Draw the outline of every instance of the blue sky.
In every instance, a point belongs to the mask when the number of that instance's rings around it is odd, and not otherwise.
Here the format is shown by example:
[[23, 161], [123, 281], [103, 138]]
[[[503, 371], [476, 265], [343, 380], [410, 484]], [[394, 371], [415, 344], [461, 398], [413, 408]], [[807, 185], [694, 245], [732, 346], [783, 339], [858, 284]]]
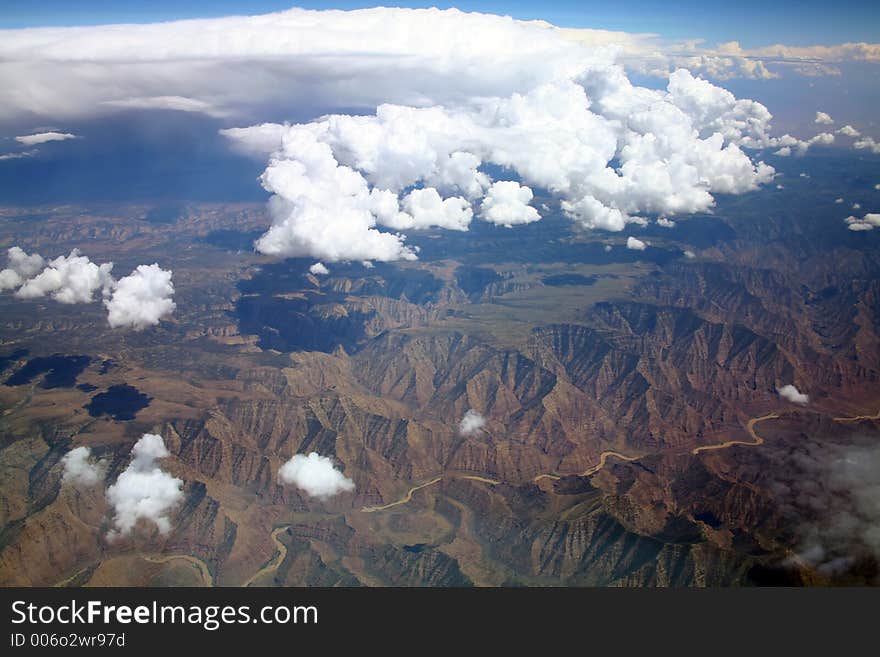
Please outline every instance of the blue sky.
[[736, 2], [713, 0], [689, 0], [673, 3], [656, 0], [582, 0], [578, 2], [567, 0], [526, 1], [466, 0], [455, 3], [433, 2], [365, 2], [358, 0], [338, 0], [331, 2], [307, 0], [153, 0], [149, 2], [114, 0], [4, 0], [0, 4], [0, 27], [9, 28], [48, 25], [76, 25], [121, 22], [149, 22], [185, 18], [264, 13], [294, 6], [344, 9], [373, 6], [377, 4], [408, 6], [456, 6], [462, 9], [513, 15], [519, 19], [541, 18], [562, 26], [590, 27], [637, 32], [654, 32], [670, 38], [704, 38], [710, 42], [737, 40], [747, 47], [783, 43], [791, 45], [831, 44], [852, 41], [877, 41], [880, 34], [880, 3], [862, 0], [840, 3], [816, 0], [802, 0], [798, 3], [743, 0]]

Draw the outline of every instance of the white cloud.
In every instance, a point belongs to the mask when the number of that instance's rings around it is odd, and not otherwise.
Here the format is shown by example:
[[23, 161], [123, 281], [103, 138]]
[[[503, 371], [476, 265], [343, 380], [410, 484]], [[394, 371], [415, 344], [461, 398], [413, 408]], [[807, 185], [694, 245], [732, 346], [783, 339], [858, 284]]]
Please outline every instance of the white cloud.
[[[430, 188], [412, 190], [403, 200], [403, 205], [411, 218], [407, 225], [400, 225], [399, 220], [395, 227], [402, 228], [418, 228], [439, 227], [451, 230], [467, 231], [473, 215], [472, 208], [467, 200], [461, 197], [451, 197], [443, 199], [435, 188]], [[403, 216], [399, 213], [397, 217]]]
[[867, 150], [874, 154], [880, 154], [880, 142], [875, 141], [872, 137], [863, 137], [853, 144], [853, 148], [860, 150]]
[[153, 96], [149, 97], [135, 97], [103, 101], [101, 105], [125, 109], [154, 109], [187, 112], [203, 113], [209, 116], [220, 117], [226, 116], [226, 112], [213, 107], [210, 103], [201, 100], [179, 96]]
[[777, 389], [778, 394], [784, 399], [796, 404], [805, 405], [810, 401], [808, 395], [801, 393], [793, 384], [788, 384]]
[[608, 244], [607, 243], [604, 247], [604, 251], [607, 252], [613, 251], [611, 250], [613, 249], [612, 245]]
[[111, 274], [113, 263], [107, 263], [98, 265], [90, 261], [88, 257], [82, 256], [77, 249], [73, 249], [68, 256], [60, 256], [49, 262], [45, 269], [25, 282], [14, 295], [22, 299], [38, 298], [51, 294], [52, 298], [61, 303], [70, 304], [91, 302], [96, 291], [101, 290], [108, 292], [113, 282]]
[[30, 146], [37, 145], [54, 141], [62, 141], [76, 138], [76, 135], [70, 133], [50, 132], [45, 132], [28, 135], [18, 136], [14, 139], [23, 145]]
[[155, 524], [161, 533], [167, 534], [171, 527], [168, 515], [183, 499], [182, 480], [171, 475], [164, 471], [155, 462], [170, 455], [161, 436], [153, 434], [144, 434], [132, 448], [132, 460], [127, 468], [120, 474], [115, 483], [107, 489], [106, 498], [114, 509], [113, 528], [107, 535], [110, 540], [127, 535], [133, 530], [139, 520], [147, 520]]
[[305, 491], [308, 496], [324, 499], [334, 496], [342, 492], [353, 491], [355, 487], [354, 482], [346, 477], [341, 471], [337, 470], [332, 460], [312, 451], [308, 456], [297, 454], [281, 466], [278, 473], [279, 479], [282, 483], [293, 485]]
[[854, 216], [849, 216], [844, 220], [847, 225], [849, 230], [854, 231], [867, 231], [872, 230], [875, 228], [880, 228], [880, 213], [867, 213], [860, 219]]
[[815, 116], [814, 123], [819, 124], [826, 125], [830, 125], [834, 124], [834, 121], [830, 115], [825, 112], [817, 111]]
[[853, 210], [857, 210], [861, 209], [861, 205], [857, 202], [852, 204], [852, 208]]
[[852, 126], [847, 124], [842, 127], [836, 131], [837, 133], [847, 137], [855, 138], [861, 136], [860, 132]]
[[316, 262], [309, 267], [309, 272], [314, 275], [328, 275], [329, 271], [327, 267], [321, 262]]
[[18, 288], [28, 279], [44, 268], [46, 262], [39, 254], [35, 253], [29, 255], [18, 246], [13, 246], [7, 250], [8, 267], [0, 271], [0, 291]]
[[480, 213], [482, 219], [491, 223], [508, 227], [540, 221], [541, 217], [537, 210], [529, 205], [534, 196], [531, 189], [514, 181], [495, 181], [489, 188], [482, 202]]
[[486, 418], [474, 409], [469, 409], [465, 414], [459, 424], [459, 433], [464, 436], [472, 437], [479, 434], [486, 423]]
[[121, 279], [112, 286], [112, 294], [104, 303], [108, 311], [108, 321], [111, 327], [129, 327], [139, 331], [149, 326], [158, 324], [161, 319], [170, 315], [177, 306], [172, 299], [174, 291], [171, 271], [162, 269], [155, 263], [150, 265], [140, 265], [129, 275]]
[[676, 226], [676, 222], [669, 219], [665, 217], [660, 217], [656, 222], [659, 226], [667, 228], [672, 228]]
[[833, 134], [829, 133], [821, 133], [807, 140], [801, 140], [786, 134], [780, 137], [772, 137], [767, 139], [765, 143], [769, 147], [782, 146], [773, 154], [785, 157], [790, 156], [793, 152], [799, 155], [804, 155], [813, 145], [829, 145], [834, 143], [835, 138]]
[[94, 461], [91, 457], [91, 451], [88, 447], [80, 446], [69, 451], [62, 459], [64, 467], [62, 478], [62, 483], [74, 486], [93, 486], [103, 481], [107, 465], [105, 461]]
[[689, 250], [685, 250], [681, 253], [687, 258], [692, 259], [696, 257], [696, 255], [693, 251]]
[[111, 275], [113, 263], [96, 264], [75, 249], [67, 256], [61, 256], [47, 263], [39, 254], [28, 254], [19, 247], [11, 247], [8, 251], [8, 266], [0, 272], [0, 291], [18, 288], [14, 296], [24, 299], [40, 298], [50, 294], [56, 301], [67, 304], [91, 303], [96, 291], [101, 290], [111, 328], [127, 327], [139, 330], [155, 324], [172, 313], [176, 306], [171, 297], [174, 292], [170, 270], [163, 270], [156, 264], [139, 266], [129, 275], [117, 281]]
[[834, 202], [836, 204], [842, 204], [844, 203], [844, 199], [842, 197], [838, 197]]
[[13, 160], [25, 158], [32, 157], [38, 153], [38, 149], [33, 149], [28, 151], [14, 152], [10, 153], [0, 154], [0, 161], [9, 160]]
[[626, 243], [626, 248], [632, 250], [644, 251], [647, 246], [645, 242], [636, 238], [632, 236], [628, 236]]

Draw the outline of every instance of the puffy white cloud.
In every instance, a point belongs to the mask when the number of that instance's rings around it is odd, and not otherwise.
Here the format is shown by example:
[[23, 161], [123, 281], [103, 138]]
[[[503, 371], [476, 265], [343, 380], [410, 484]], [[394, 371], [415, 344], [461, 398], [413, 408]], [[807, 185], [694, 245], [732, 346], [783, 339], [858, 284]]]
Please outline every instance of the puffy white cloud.
[[459, 432], [461, 435], [471, 437], [479, 434], [486, 423], [486, 418], [474, 409], [469, 409], [465, 414], [459, 424]]
[[867, 213], [860, 219], [854, 216], [849, 216], [844, 220], [847, 225], [849, 230], [856, 231], [867, 231], [872, 230], [875, 228], [880, 228], [880, 213]]
[[107, 465], [105, 461], [94, 461], [91, 457], [91, 451], [88, 447], [80, 446], [69, 451], [62, 459], [63, 467], [62, 483], [75, 486], [93, 486], [103, 481]]
[[855, 138], [861, 136], [861, 133], [855, 128], [848, 124], [842, 127], [835, 132], [847, 137]]
[[880, 143], [870, 137], [862, 137], [853, 144], [853, 148], [860, 150], [866, 150], [874, 154], [880, 154]]
[[114, 511], [113, 523], [114, 527], [108, 534], [108, 538], [112, 540], [129, 534], [134, 528], [139, 520], [147, 520], [155, 524], [159, 531], [164, 534], [168, 533], [171, 527], [168, 515], [183, 499], [183, 481], [162, 470], [156, 462], [170, 455], [162, 437], [155, 434], [144, 434], [131, 450], [132, 460], [126, 469], [120, 474], [115, 483], [107, 489], [106, 496]]
[[696, 257], [696, 255], [693, 251], [689, 250], [684, 250], [682, 253], [685, 258], [692, 259]]
[[482, 219], [491, 223], [508, 227], [519, 224], [526, 224], [540, 220], [541, 216], [535, 208], [529, 205], [533, 197], [533, 192], [529, 187], [520, 185], [517, 181], [495, 181], [489, 188], [482, 202], [480, 213]]
[[842, 204], [844, 203], [844, 199], [842, 197], [838, 197], [834, 202], [836, 204]]
[[44, 258], [36, 253], [29, 255], [18, 246], [13, 246], [7, 250], [8, 267], [0, 271], [0, 291], [18, 288], [28, 279], [44, 268], [45, 262]]
[[769, 147], [782, 146], [773, 154], [786, 157], [789, 156], [794, 152], [798, 155], [804, 155], [813, 145], [829, 145], [834, 143], [834, 135], [830, 133], [821, 133], [807, 140], [801, 140], [786, 134], [781, 137], [767, 139], [766, 144]]
[[801, 393], [793, 384], [788, 384], [776, 389], [778, 393], [783, 399], [785, 399], [790, 402], [801, 405], [806, 405], [809, 401], [808, 395]]
[[14, 137], [16, 141], [27, 146], [31, 146], [56, 141], [62, 141], [76, 138], [76, 135], [69, 133], [63, 133], [52, 131]]
[[468, 201], [461, 197], [450, 197], [443, 200], [435, 188], [414, 189], [403, 200], [403, 206], [411, 218], [408, 225], [401, 225], [398, 221], [397, 228], [418, 228], [439, 227], [451, 230], [466, 231], [472, 219], [473, 211]]
[[111, 327], [129, 327], [139, 331], [149, 326], [158, 324], [161, 319], [170, 315], [177, 306], [171, 298], [174, 292], [171, 271], [162, 269], [155, 263], [150, 265], [140, 265], [129, 275], [121, 279], [112, 286], [112, 295], [104, 303], [108, 311], [108, 321]]
[[660, 217], [656, 222], [659, 226], [667, 228], [672, 228], [676, 226], [676, 222], [669, 219], [665, 217]]
[[308, 496], [324, 499], [334, 496], [340, 493], [354, 490], [355, 486], [354, 482], [337, 469], [330, 458], [322, 456], [315, 452], [311, 452], [308, 456], [300, 454], [295, 455], [281, 466], [278, 473], [279, 479], [282, 483], [293, 485], [305, 491]]
[[75, 249], [67, 256], [61, 256], [47, 263], [39, 254], [28, 254], [19, 247], [11, 247], [8, 251], [8, 267], [0, 272], [0, 291], [18, 288], [14, 296], [24, 299], [38, 298], [50, 295], [57, 301], [68, 304], [93, 302], [94, 293], [101, 289], [110, 327], [127, 327], [139, 330], [155, 324], [172, 313], [176, 306], [171, 297], [174, 292], [170, 270], [163, 270], [156, 264], [139, 266], [129, 275], [117, 281], [111, 275], [113, 263], [96, 264]]
[[856, 202], [851, 205], [852, 209], [857, 210], [861, 209], [861, 205], [858, 203]]
[[817, 111], [815, 116], [814, 123], [819, 124], [826, 125], [830, 125], [834, 124], [834, 121], [830, 115], [825, 112]]
[[316, 262], [309, 267], [309, 272], [314, 275], [328, 275], [329, 271], [327, 267], [321, 262]]
[[626, 248], [632, 250], [644, 251], [647, 246], [645, 242], [636, 238], [632, 236], [628, 236], [626, 243]]
[[114, 263], [94, 264], [87, 256], [82, 256], [77, 249], [73, 249], [68, 256], [60, 256], [51, 261], [41, 272], [23, 283], [16, 293], [17, 297], [26, 299], [42, 297], [51, 294], [52, 298], [60, 303], [71, 304], [92, 302], [95, 291], [102, 290], [108, 292], [113, 283], [111, 272]]

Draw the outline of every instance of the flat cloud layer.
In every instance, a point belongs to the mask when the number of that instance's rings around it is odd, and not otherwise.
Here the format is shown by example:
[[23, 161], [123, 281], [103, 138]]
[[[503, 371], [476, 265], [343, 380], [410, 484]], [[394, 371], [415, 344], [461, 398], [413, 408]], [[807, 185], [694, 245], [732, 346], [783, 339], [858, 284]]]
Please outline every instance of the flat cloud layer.
[[96, 264], [74, 248], [68, 256], [61, 256], [48, 262], [38, 254], [28, 254], [19, 247], [15, 246], [7, 250], [8, 265], [0, 273], [0, 291], [16, 289], [15, 296], [22, 299], [32, 299], [48, 296], [63, 304], [91, 303], [99, 289], [108, 312], [108, 322], [112, 328], [125, 327], [141, 330], [155, 324], [172, 313], [177, 305], [171, 300], [174, 290], [171, 280], [172, 271], [162, 269], [156, 264], [139, 266], [129, 275], [117, 281], [111, 274], [113, 263]]
[[291, 484], [303, 490], [309, 496], [324, 499], [334, 496], [342, 492], [354, 490], [355, 484], [336, 468], [331, 459], [312, 452], [308, 456], [300, 454], [295, 455], [281, 466], [278, 475], [280, 481], [286, 484]]
[[129, 465], [119, 476], [114, 484], [107, 489], [106, 496], [114, 511], [113, 523], [114, 527], [108, 534], [108, 538], [112, 540], [127, 535], [132, 531], [139, 520], [146, 520], [154, 524], [162, 534], [167, 534], [170, 530], [171, 526], [168, 514], [183, 500], [182, 481], [162, 470], [156, 461], [169, 455], [162, 437], [155, 434], [144, 434], [131, 450], [132, 460]]

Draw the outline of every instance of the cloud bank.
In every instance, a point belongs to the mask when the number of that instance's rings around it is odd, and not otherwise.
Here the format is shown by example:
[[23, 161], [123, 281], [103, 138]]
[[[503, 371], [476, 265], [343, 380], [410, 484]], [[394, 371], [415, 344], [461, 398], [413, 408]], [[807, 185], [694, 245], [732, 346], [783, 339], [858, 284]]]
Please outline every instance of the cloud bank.
[[61, 482], [66, 485], [90, 487], [103, 481], [107, 465], [105, 461], [94, 461], [91, 457], [91, 451], [88, 447], [80, 446], [67, 453], [62, 460], [64, 468]]
[[312, 451], [308, 456], [300, 454], [295, 455], [281, 466], [278, 475], [280, 481], [285, 484], [293, 485], [301, 489], [309, 496], [324, 500], [343, 492], [354, 490], [355, 484], [336, 468], [332, 460]]
[[33, 299], [49, 296], [56, 301], [67, 304], [90, 303], [99, 290], [108, 313], [108, 322], [112, 328], [125, 327], [141, 330], [171, 315], [177, 305], [171, 299], [174, 292], [170, 270], [163, 270], [156, 264], [139, 266], [129, 275], [117, 281], [111, 275], [113, 263], [95, 264], [76, 249], [47, 263], [43, 257], [35, 253], [29, 255], [19, 247], [15, 246], [7, 250], [7, 267], [0, 271], [0, 291], [15, 290], [14, 296], [21, 299]]

